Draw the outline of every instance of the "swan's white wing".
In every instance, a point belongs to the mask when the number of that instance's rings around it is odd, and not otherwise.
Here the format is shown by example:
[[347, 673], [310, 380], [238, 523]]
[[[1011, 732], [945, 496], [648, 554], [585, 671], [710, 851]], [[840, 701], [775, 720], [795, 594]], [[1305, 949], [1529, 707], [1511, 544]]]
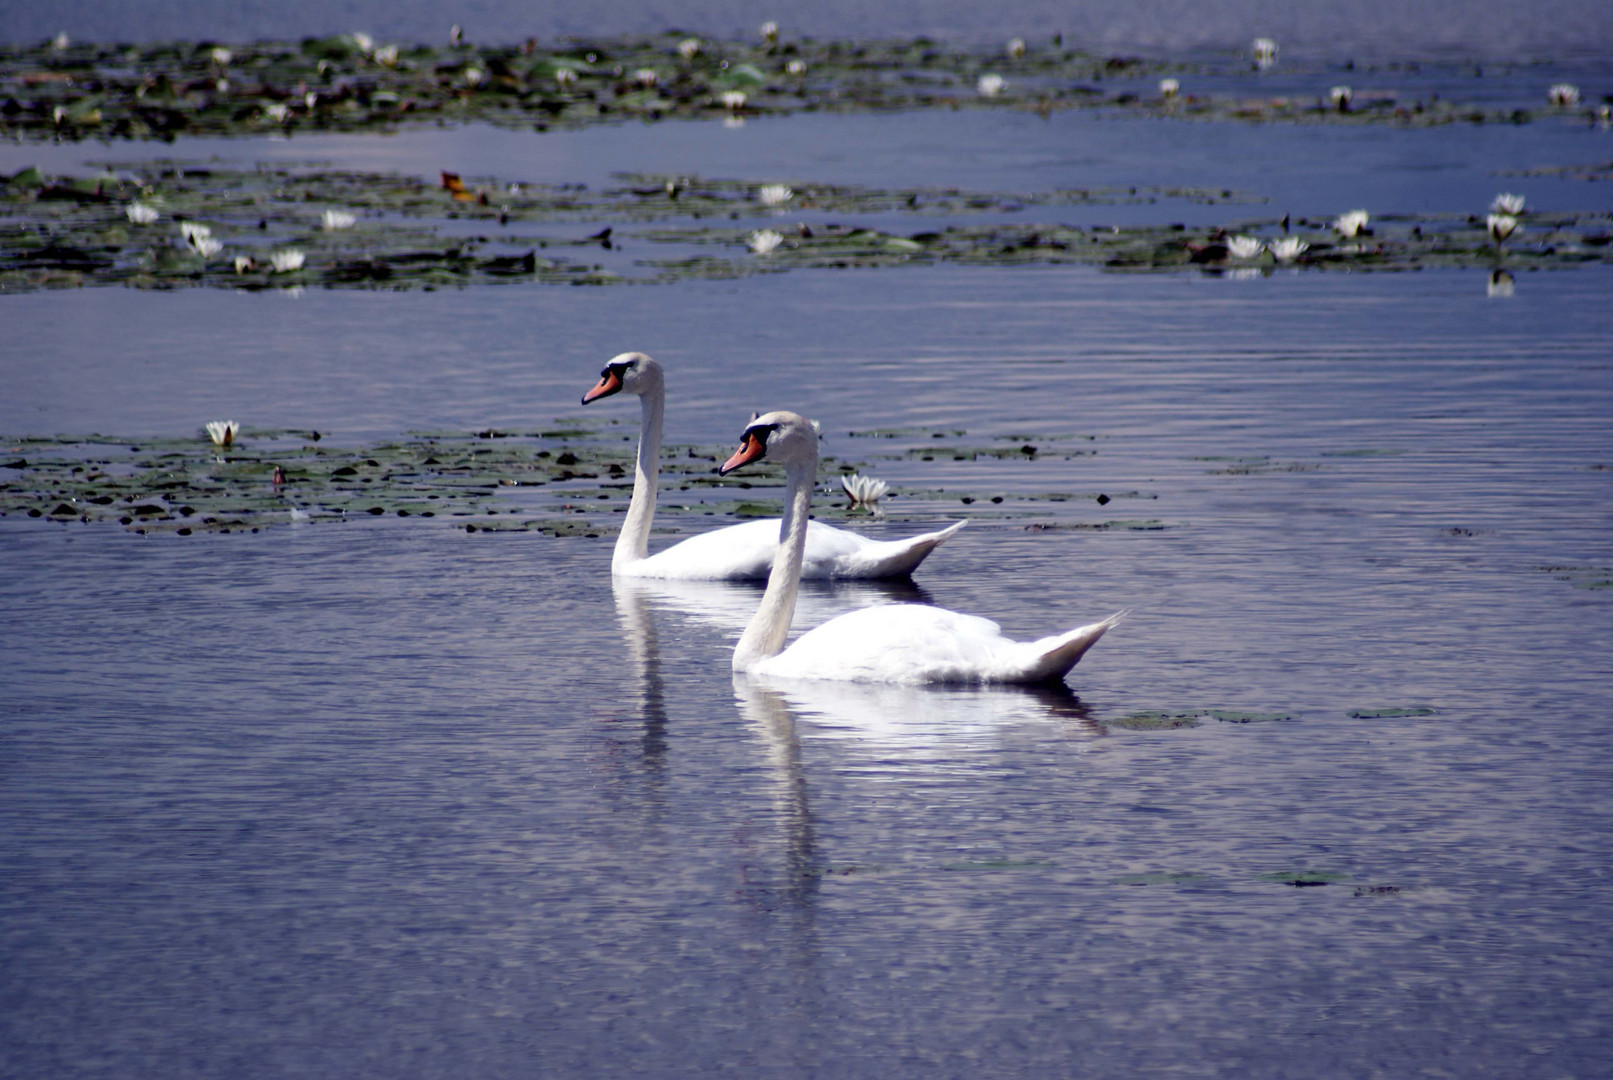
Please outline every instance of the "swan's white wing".
[[1002, 636], [998, 625], [987, 619], [959, 614], [926, 605], [895, 604], [870, 607], [844, 614], [807, 632], [780, 654], [758, 663], [753, 670], [759, 674], [780, 677], [903, 683], [977, 682], [990, 679], [999, 666], [1002, 650], [1015, 644]]
[[[621, 576], [691, 580], [758, 580], [767, 578], [780, 542], [780, 519], [758, 519], [696, 535], [617, 571]], [[812, 520], [808, 527], [802, 577], [806, 579], [898, 577], [910, 573], [933, 549], [963, 526], [961, 522], [941, 531], [884, 543]]]

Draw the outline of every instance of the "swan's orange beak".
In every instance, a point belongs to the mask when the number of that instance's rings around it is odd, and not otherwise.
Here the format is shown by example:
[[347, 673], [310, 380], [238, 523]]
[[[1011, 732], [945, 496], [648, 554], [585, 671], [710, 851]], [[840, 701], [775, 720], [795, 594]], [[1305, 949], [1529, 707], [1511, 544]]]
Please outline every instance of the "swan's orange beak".
[[603, 397], [609, 396], [616, 393], [622, 389], [622, 380], [615, 371], [608, 369], [603, 372], [599, 382], [582, 397], [581, 403], [586, 404]]
[[746, 464], [759, 459], [765, 454], [765, 443], [752, 432], [748, 431], [743, 435], [739, 449], [718, 469], [719, 475], [725, 475]]

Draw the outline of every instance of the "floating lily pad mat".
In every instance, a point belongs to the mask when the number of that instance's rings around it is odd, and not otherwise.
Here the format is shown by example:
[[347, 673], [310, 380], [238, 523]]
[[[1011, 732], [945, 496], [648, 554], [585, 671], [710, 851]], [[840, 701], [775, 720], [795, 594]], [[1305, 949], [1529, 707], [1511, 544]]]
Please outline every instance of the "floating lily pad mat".
[[[244, 429], [231, 447], [214, 446], [205, 435], [129, 440], [99, 435], [0, 439], [0, 516], [18, 515], [49, 522], [112, 522], [140, 532], [229, 532], [277, 525], [391, 518], [445, 521], [472, 531], [539, 530], [554, 535], [604, 536], [615, 533], [632, 491], [635, 445], [630, 429], [613, 419], [594, 426], [573, 419], [539, 431], [428, 432], [364, 446], [338, 446], [314, 432]], [[933, 523], [963, 518], [1015, 527], [1038, 527], [1055, 509], [1064, 516], [1091, 514], [1115, 499], [1145, 498], [1138, 491], [1086, 496], [1025, 490], [1024, 480], [1059, 457], [1005, 459], [988, 452], [970, 458], [977, 482], [999, 482], [1013, 472], [1017, 493], [899, 487], [881, 500], [876, 513], [887, 520]], [[714, 473], [731, 446], [665, 445], [656, 523], [661, 532], [702, 531], [712, 519], [778, 516], [783, 504], [783, 471], [763, 466], [729, 478]], [[867, 464], [824, 456], [814, 516], [838, 520], [869, 520], [874, 512], [850, 505], [837, 478]], [[1114, 525], [1098, 516], [1086, 526], [1102, 530]], [[993, 450], [994, 440], [982, 438], [980, 449]]]
[[[1548, 106], [1544, 97], [1510, 107], [1456, 102], [1433, 92], [1366, 89], [1336, 103], [1330, 89], [1347, 75], [1340, 67], [1284, 68], [1315, 83], [1310, 93], [1275, 95], [1263, 86], [1246, 53], [1182, 62], [1092, 53], [1057, 38], [1028, 44], [1021, 55], [959, 48], [930, 41], [715, 41], [672, 34], [489, 47], [472, 44], [410, 45], [353, 34], [291, 42], [118, 44], [50, 43], [0, 49], [0, 136], [40, 139], [171, 139], [178, 135], [249, 136], [296, 131], [377, 131], [412, 123], [478, 122], [539, 130], [631, 121], [754, 117], [808, 111], [842, 112], [923, 108], [1094, 109], [1202, 120], [1429, 126], [1453, 123], [1522, 123], [1546, 117], [1582, 123], [1597, 116], [1596, 105]], [[1352, 69], [1347, 79], [1401, 79], [1412, 67]], [[1459, 69], [1469, 85], [1484, 79], [1471, 65]], [[1158, 86], [1162, 74], [1177, 78], [1177, 93]]]
[[[1189, 230], [1180, 224], [1083, 227], [1047, 220], [1065, 206], [1159, 199], [1230, 203], [1251, 201], [1235, 192], [1188, 189], [1082, 189], [1025, 194], [968, 193], [952, 189], [873, 189], [804, 183], [783, 195], [761, 183], [634, 175], [605, 191], [443, 175], [439, 183], [388, 174], [282, 167], [243, 170], [161, 161], [78, 177], [50, 177], [31, 167], [6, 178], [0, 189], [0, 292], [108, 283], [153, 288], [204, 286], [252, 289], [307, 287], [412, 289], [508, 282], [579, 285], [644, 284], [803, 269], [868, 269], [943, 262], [979, 265], [1078, 264], [1122, 271], [1198, 270], [1256, 276], [1281, 266], [1358, 271], [1479, 266], [1510, 285], [1511, 272], [1613, 261], [1613, 213], [1522, 214], [1520, 227], [1501, 246], [1492, 241], [1482, 218], [1453, 215], [1384, 216], [1365, 234], [1343, 238], [1326, 219], [1234, 219], [1219, 227]], [[898, 231], [820, 219], [829, 215], [948, 216], [951, 223]], [[1301, 246], [1280, 260], [1270, 252], [1283, 237]]]

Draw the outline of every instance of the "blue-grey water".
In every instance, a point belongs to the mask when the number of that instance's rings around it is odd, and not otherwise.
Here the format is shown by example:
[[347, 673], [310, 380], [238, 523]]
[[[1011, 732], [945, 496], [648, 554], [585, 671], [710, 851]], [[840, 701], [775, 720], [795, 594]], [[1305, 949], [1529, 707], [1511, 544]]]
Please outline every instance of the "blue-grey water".
[[[1607, 708], [1613, 684], [1613, 274], [1598, 267], [1519, 275], [1512, 296], [1490, 296], [1485, 272], [1113, 275], [1086, 268], [932, 268], [794, 273], [648, 288], [496, 287], [429, 293], [76, 290], [0, 297], [0, 434], [184, 435], [221, 416], [358, 443], [420, 429], [526, 428], [568, 414], [607, 356], [650, 349], [670, 370], [669, 439], [729, 441], [755, 408], [793, 407], [823, 420], [828, 453], [868, 455], [848, 430], [912, 426], [1092, 438], [1093, 456], [990, 466], [999, 490], [1114, 494], [1048, 505], [1048, 525], [1148, 520], [1164, 527], [1028, 529], [979, 520], [920, 568], [917, 598], [996, 619], [1022, 637], [1132, 610], [1054, 694], [736, 683], [727, 654], [758, 593], [749, 587], [611, 588], [609, 540], [463, 532], [416, 518], [183, 538], [0, 518], [0, 1075], [12, 1076], [1597, 1077], [1613, 1062], [1613, 741]], [[110, 159], [326, 160], [351, 167], [604, 183], [618, 169], [1025, 191], [1114, 183], [1227, 185], [1268, 198], [1256, 207], [1070, 207], [1073, 221], [1220, 220], [1208, 213], [1476, 213], [1503, 189], [1546, 211], [1607, 209], [1606, 185], [1498, 171], [1607, 159], [1608, 133], [1557, 123], [1420, 132], [940, 113], [606, 129], [563, 135], [446, 129], [373, 138], [0, 148], [0, 171]], [[978, 484], [974, 463], [868, 459], [896, 489]], [[910, 592], [841, 586], [808, 590], [796, 625]], [[1197, 727], [1149, 729], [1158, 715], [1198, 717]]]

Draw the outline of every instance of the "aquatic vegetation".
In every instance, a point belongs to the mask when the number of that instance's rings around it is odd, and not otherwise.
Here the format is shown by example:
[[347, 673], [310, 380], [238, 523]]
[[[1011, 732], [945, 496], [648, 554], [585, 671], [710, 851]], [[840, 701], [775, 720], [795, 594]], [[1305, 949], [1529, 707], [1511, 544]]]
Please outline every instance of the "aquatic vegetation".
[[159, 217], [159, 213], [155, 207], [137, 201], [129, 204], [126, 209], [126, 215], [129, 221], [134, 224], [150, 224], [156, 222]]
[[1523, 213], [1525, 205], [1525, 196], [1508, 193], [1500, 193], [1494, 199], [1490, 207], [1490, 211], [1495, 214], [1516, 215]]
[[1353, 99], [1354, 95], [1352, 88], [1346, 85], [1336, 85], [1329, 90], [1329, 101], [1333, 108], [1341, 112], [1347, 112]]
[[1566, 108], [1577, 106], [1580, 102], [1580, 92], [1577, 86], [1567, 83], [1557, 83], [1550, 87], [1547, 94], [1548, 100], [1553, 107]]
[[204, 427], [212, 442], [217, 446], [228, 447], [232, 445], [239, 430], [240, 425], [233, 420], [225, 421], [211, 421], [206, 423]]
[[[559, 41], [552, 46], [383, 46], [359, 33], [300, 41], [201, 46], [179, 43], [131, 46], [85, 43], [0, 47], [0, 137], [31, 139], [172, 139], [179, 135], [253, 136], [272, 131], [373, 131], [426, 123], [481, 123], [540, 130], [639, 120], [700, 119], [743, 111], [746, 115], [949, 108], [986, 104], [1035, 110], [1099, 109], [1234, 122], [1381, 123], [1424, 126], [1462, 122], [1527, 122], [1533, 115], [1527, 105], [1478, 106], [1431, 95], [1413, 99], [1385, 91], [1368, 100], [1304, 99], [1270, 95], [1239, 58], [1176, 62], [1098, 55], [1058, 46], [1008, 55], [1017, 92], [1008, 96], [1005, 76], [983, 69], [1003, 56], [926, 41], [710, 41], [666, 35]], [[1223, 89], [1181, 101], [1168, 88], [1185, 72], [1215, 75]], [[1170, 76], [1157, 97], [1104, 86], [1112, 76]], [[1275, 61], [1274, 41], [1255, 49], [1257, 71]]]
[[1267, 37], [1258, 37], [1252, 41], [1251, 49], [1253, 54], [1255, 66], [1260, 69], [1265, 69], [1275, 65], [1279, 49], [1276, 41]]
[[1508, 214], [1492, 213], [1487, 216], [1486, 223], [1487, 230], [1491, 239], [1498, 247], [1514, 233], [1518, 225], [1517, 219]]
[[1333, 221], [1333, 227], [1342, 236], [1347, 238], [1360, 236], [1366, 229], [1369, 219], [1368, 211], [1361, 209], [1349, 211]]
[[350, 212], [335, 210], [325, 210], [322, 215], [321, 224], [323, 229], [327, 231], [335, 231], [352, 228], [356, 222], [356, 216]]
[[781, 205], [789, 201], [793, 195], [793, 191], [789, 186], [782, 184], [766, 184], [759, 188], [757, 194], [758, 200], [765, 206], [776, 206]]
[[1310, 243], [1293, 236], [1284, 236], [1268, 243], [1267, 248], [1279, 262], [1287, 262], [1292, 261], [1307, 251], [1310, 247]]
[[851, 474], [840, 478], [842, 488], [852, 501], [853, 505], [875, 510], [880, 499], [888, 493], [888, 484], [883, 480], [859, 474]]
[[1264, 248], [1264, 243], [1257, 238], [1243, 235], [1227, 237], [1226, 243], [1230, 257], [1239, 260], [1250, 260], [1258, 257]]
[[748, 245], [753, 252], [758, 255], [767, 255], [776, 249], [783, 241], [783, 236], [774, 230], [768, 229], [762, 229], [751, 234], [748, 238]]
[[[879, 268], [950, 261], [977, 265], [1091, 264], [1114, 272], [1200, 269], [1214, 274], [1252, 268], [1264, 248], [1279, 245], [1306, 269], [1399, 270], [1443, 266], [1494, 267], [1495, 242], [1484, 217], [1387, 215], [1339, 243], [1340, 221], [1293, 218], [1294, 233], [1284, 239], [1271, 219], [1233, 219], [1218, 227], [1188, 228], [1176, 224], [1078, 227], [1056, 221], [1061, 206], [1141, 205], [1183, 200], [1205, 206], [1257, 201], [1229, 189], [1096, 188], [1009, 194], [954, 189], [880, 189], [792, 180], [790, 184], [633, 174], [621, 176], [619, 187], [534, 184], [444, 172], [438, 185], [419, 178], [296, 167], [233, 169], [164, 162], [110, 167], [91, 177], [47, 177], [35, 168], [0, 178], [0, 292], [109, 283], [147, 288], [218, 286], [251, 289], [309, 286], [407, 289], [503, 282], [571, 285], [645, 284], [797, 269]], [[1512, 269], [1564, 267], [1613, 260], [1613, 216], [1606, 212], [1554, 214], [1530, 239], [1507, 248]], [[775, 204], [832, 224], [762, 227], [755, 217]], [[176, 234], [132, 226], [128, 209], [148, 205], [177, 220]], [[324, 214], [311, 221], [308, 206], [345, 207], [327, 219], [337, 226], [349, 215], [366, 218], [361, 240], [348, 228], [327, 228]], [[562, 236], [534, 230], [534, 224], [594, 222], [594, 230]], [[891, 229], [891, 218], [916, 219], [911, 229]], [[878, 216], [885, 228], [856, 224], [862, 215]], [[787, 189], [788, 203], [769, 204]]]
[[1161, 80], [1158, 85], [1159, 92], [1162, 98], [1169, 99], [1176, 97], [1180, 90], [1180, 81], [1175, 78], [1166, 78]]

